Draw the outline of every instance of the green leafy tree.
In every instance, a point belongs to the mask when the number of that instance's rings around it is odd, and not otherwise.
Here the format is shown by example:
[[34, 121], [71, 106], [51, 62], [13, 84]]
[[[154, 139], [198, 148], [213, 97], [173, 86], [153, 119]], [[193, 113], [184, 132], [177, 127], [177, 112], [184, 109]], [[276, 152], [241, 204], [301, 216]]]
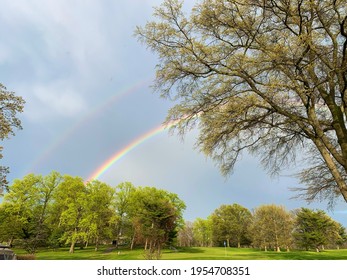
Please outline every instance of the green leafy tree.
[[213, 245], [213, 222], [211, 216], [210, 216], [206, 219], [198, 218], [193, 222], [193, 226], [194, 240], [196, 241], [197, 245], [197, 246], [204, 247], [209, 247]]
[[285, 247], [288, 251], [292, 243], [293, 218], [291, 214], [282, 206], [272, 205], [262, 205], [254, 210], [253, 216], [253, 220], [251, 228], [251, 232], [252, 240], [254, 245], [265, 249], [265, 252], [269, 247], [274, 249], [279, 252], [281, 247]]
[[7, 213], [5, 212], [5, 208], [3, 203], [0, 203], [0, 244], [2, 243], [9, 242], [10, 238], [9, 236], [13, 236], [14, 235], [10, 233], [10, 230], [7, 223]]
[[39, 180], [37, 185], [39, 193], [39, 197], [40, 197], [38, 206], [35, 210], [35, 237], [34, 241], [35, 247], [41, 245], [46, 245], [48, 241], [49, 235], [51, 234], [50, 227], [48, 223], [49, 219], [49, 211], [53, 201], [53, 196], [54, 192], [61, 182], [63, 178], [61, 174], [53, 170], [51, 173], [45, 176], [38, 176]]
[[341, 246], [347, 243], [347, 233], [346, 228], [343, 227], [340, 223], [336, 223], [336, 229], [337, 227], [336, 234], [334, 240], [333, 240], [338, 249], [340, 249], [340, 245]]
[[145, 239], [145, 256], [147, 259], [160, 258], [161, 250], [162, 246], [167, 242], [169, 242], [173, 233], [176, 233], [178, 228], [182, 222], [182, 216], [185, 205], [183, 201], [179, 199], [177, 195], [164, 190], [160, 190], [153, 187], [138, 187], [134, 193], [133, 208], [132, 216], [138, 230], [141, 230], [136, 234], [140, 234]]
[[346, 230], [341, 224], [335, 221], [333, 221], [333, 224], [331, 229], [328, 234], [328, 246], [332, 248], [335, 248], [340, 249], [340, 246], [344, 245], [347, 241], [347, 237]]
[[73, 177], [69, 175], [64, 175], [63, 180], [59, 185], [54, 193], [54, 203], [52, 206], [51, 218], [52, 217], [51, 225], [54, 225], [54, 232], [59, 232], [63, 234], [60, 237], [60, 241], [70, 244], [69, 252], [73, 253], [77, 242], [86, 242], [86, 229], [83, 220], [87, 212], [85, 205], [87, 200], [87, 189], [82, 178], [78, 177]]
[[4, 220], [1, 221], [2, 230], [0, 231], [7, 237], [9, 245], [11, 245], [14, 239], [23, 240], [23, 245], [30, 253], [34, 252], [35, 247], [34, 243], [37, 236], [36, 228], [38, 225], [37, 217], [40, 207], [40, 201], [42, 197], [39, 186], [42, 177], [30, 174], [21, 179], [16, 179], [8, 189], [8, 193], [6, 193], [2, 206], [2, 210], [4, 215]]
[[347, 201], [347, 21], [347, 6], [344, 0], [266, 0], [262, 1], [246, 0], [202, 0], [195, 5], [189, 17], [183, 12], [182, 1], [165, 0], [160, 7], [155, 8], [154, 15], [156, 19], [136, 29], [136, 37], [158, 55], [159, 60], [154, 88], [164, 97], [175, 101], [175, 105], [168, 113], [167, 122], [174, 121], [174, 126], [181, 135], [198, 123], [200, 133], [197, 144], [204, 153], [216, 160], [223, 174], [229, 174], [240, 155], [245, 151], [258, 156], [266, 169], [272, 174], [277, 174], [283, 169], [295, 162], [297, 154], [306, 161], [307, 168], [297, 175], [305, 186], [300, 193], [308, 200], [319, 198], [329, 200], [332, 204], [335, 197], [342, 197]]
[[[17, 114], [23, 111], [25, 101], [21, 97], [14, 95], [16, 93], [8, 91], [4, 85], [0, 83], [0, 141], [4, 140], [5, 138], [9, 138], [10, 135], [14, 135], [14, 129], [21, 129], [21, 121], [17, 118]], [[0, 166], [0, 197], [3, 193], [4, 189], [8, 184], [6, 177], [9, 171], [8, 167]], [[0, 145], [0, 159], [3, 157], [2, 154], [3, 147]]]
[[315, 248], [318, 253], [320, 250], [320, 246], [328, 245], [330, 237], [331, 238], [333, 234], [335, 242], [338, 238], [337, 231], [337, 225], [324, 211], [320, 210], [315, 211], [307, 208], [301, 208], [296, 214], [295, 228], [293, 235], [298, 246], [306, 249]]
[[220, 243], [226, 241], [226, 246], [229, 247], [231, 246], [230, 241], [236, 244], [239, 249], [241, 245], [242, 240], [247, 240], [248, 229], [251, 223], [252, 215], [250, 211], [246, 208], [238, 204], [233, 204], [231, 205], [223, 205], [218, 208], [214, 212], [211, 217], [213, 225], [213, 235], [215, 240]]
[[85, 212], [79, 224], [81, 228], [81, 232], [85, 232], [84, 241], [88, 242], [90, 240], [94, 241], [95, 247], [96, 252], [99, 246], [100, 242], [104, 241], [108, 241], [112, 239], [112, 230], [115, 225], [114, 222], [115, 221], [114, 216], [115, 214], [112, 209], [112, 206], [114, 202], [114, 189], [108, 185], [99, 181], [95, 180], [86, 184], [86, 194], [84, 203], [83, 207]]
[[130, 215], [131, 211], [132, 196], [135, 192], [135, 188], [133, 184], [129, 182], [123, 182], [116, 186], [115, 198], [114, 202], [115, 220], [116, 226], [115, 230], [116, 242], [116, 247], [120, 244], [121, 240], [126, 241], [127, 238], [131, 243], [130, 239], [133, 239], [134, 231], [132, 226], [131, 217]]
[[9, 186], [8, 191], [4, 198], [4, 202], [2, 206], [5, 216], [0, 223], [3, 228], [2, 233], [9, 237], [8, 238], [10, 244], [14, 238], [23, 241], [23, 245], [30, 253], [34, 253], [38, 246], [42, 246], [46, 245], [48, 238], [50, 234], [48, 222], [48, 213], [52, 200], [52, 196], [55, 189], [60, 183], [61, 179], [61, 175], [57, 172], [53, 171], [49, 175], [45, 176], [31, 174], [27, 175], [22, 179], [18, 179], [14, 180], [13, 184]]

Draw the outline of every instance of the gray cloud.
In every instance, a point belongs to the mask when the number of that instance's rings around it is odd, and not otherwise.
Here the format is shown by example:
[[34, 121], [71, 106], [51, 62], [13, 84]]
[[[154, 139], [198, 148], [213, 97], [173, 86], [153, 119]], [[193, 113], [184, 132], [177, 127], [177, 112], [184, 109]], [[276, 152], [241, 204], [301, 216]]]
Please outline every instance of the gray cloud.
[[[139, 44], [133, 36], [135, 26], [144, 24], [152, 15], [152, 6], [160, 4], [160, 0], [105, 1], [63, 0], [58, 1], [36, 0], [3, 0], [0, 11], [0, 62], [1, 82], [27, 100], [25, 112], [22, 116], [24, 129], [5, 143], [3, 163], [11, 168], [9, 179], [20, 178], [28, 172], [46, 174], [53, 170], [64, 173], [86, 177], [114, 153], [131, 141], [164, 121], [167, 110], [172, 104], [152, 94], [148, 84], [138, 87], [131, 92], [124, 94], [126, 89], [154, 78], [156, 59], [144, 46]], [[192, 132], [182, 144], [177, 136], [169, 136], [165, 133], [156, 136], [139, 146], [109, 169], [100, 179], [114, 185], [126, 180], [132, 181], [135, 185], [151, 185], [178, 193], [187, 204], [186, 217], [191, 220], [197, 217], [205, 217], [222, 204], [239, 203], [250, 208], [267, 203], [285, 204], [289, 209], [308, 205], [302, 201], [290, 200], [292, 194], [287, 189], [297, 182], [285, 177], [273, 180], [260, 168], [256, 159], [246, 156], [238, 163], [234, 174], [228, 179], [223, 178], [212, 162], [193, 148], [196, 132]], [[309, 206], [323, 208], [327, 205], [323, 201]], [[343, 211], [344, 203], [339, 203], [337, 209]], [[341, 222], [345, 216], [340, 214], [335, 216]], [[196, 1], [188, 1], [188, 9]], [[123, 97], [111, 102], [118, 95]], [[110, 100], [111, 106], [104, 106]]]

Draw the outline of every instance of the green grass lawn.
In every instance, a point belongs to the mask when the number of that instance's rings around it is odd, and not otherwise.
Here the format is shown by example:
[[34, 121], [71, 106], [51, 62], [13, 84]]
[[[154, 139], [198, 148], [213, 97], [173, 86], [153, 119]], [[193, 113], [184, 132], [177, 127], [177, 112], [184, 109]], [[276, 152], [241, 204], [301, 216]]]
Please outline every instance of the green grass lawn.
[[[180, 248], [176, 250], [163, 249], [162, 256], [162, 260], [339, 260], [347, 260], [347, 249], [335, 250], [328, 250], [318, 253], [314, 251], [304, 251], [278, 252], [270, 251], [266, 252], [255, 249], [243, 248], [239, 249], [235, 248], [226, 248], [214, 247], [210, 248], [202, 247], [193, 247], [191, 248]], [[142, 248], [133, 250], [123, 249], [116, 250], [109, 247], [102, 247], [96, 252], [92, 246], [88, 248], [81, 249], [77, 248], [73, 254], [68, 253], [68, 248], [60, 248], [56, 250], [48, 249], [42, 249], [37, 252], [35, 257], [39, 260], [144, 260], [144, 251]], [[23, 250], [15, 249], [15, 251], [19, 257], [26, 254]]]

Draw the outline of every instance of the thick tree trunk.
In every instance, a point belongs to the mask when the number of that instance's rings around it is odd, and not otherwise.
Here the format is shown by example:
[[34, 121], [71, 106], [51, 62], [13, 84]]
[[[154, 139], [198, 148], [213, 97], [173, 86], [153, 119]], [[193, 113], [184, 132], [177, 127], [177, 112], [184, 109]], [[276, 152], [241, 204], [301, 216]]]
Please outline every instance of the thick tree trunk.
[[315, 144], [322, 156], [334, 179], [336, 183], [339, 188], [339, 190], [345, 201], [347, 202], [347, 184], [340, 173], [334, 161], [322, 142], [318, 140], [314, 140]]
[[[276, 245], [275, 250], [278, 252], [280, 252], [280, 249], [278, 237], [277, 233], [275, 235]], [[276, 232], [277, 232], [277, 228], [275, 223], [275, 228]]]

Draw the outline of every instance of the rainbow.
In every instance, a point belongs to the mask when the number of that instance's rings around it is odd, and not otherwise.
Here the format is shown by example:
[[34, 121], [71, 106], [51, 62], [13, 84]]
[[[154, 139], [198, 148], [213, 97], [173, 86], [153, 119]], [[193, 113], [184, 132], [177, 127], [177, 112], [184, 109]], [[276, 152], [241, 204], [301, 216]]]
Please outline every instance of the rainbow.
[[114, 164], [134, 149], [149, 139], [159, 134], [164, 131], [168, 128], [178, 123], [178, 121], [173, 121], [165, 125], [161, 125], [154, 128], [135, 139], [122, 149], [117, 151], [100, 166], [90, 175], [86, 181], [87, 182], [91, 181], [96, 180], [103, 174]]
[[55, 152], [65, 143], [82, 127], [92, 119], [96, 118], [99, 115], [104, 112], [113, 105], [124, 97], [129, 95], [150, 84], [150, 79], [145, 79], [129, 86], [127, 86], [119, 90], [109, 98], [104, 101], [82, 117], [75, 123], [63, 132], [60, 137], [48, 145], [40, 155], [31, 163], [27, 169], [26, 173], [31, 173], [49, 159], [52, 155]]

